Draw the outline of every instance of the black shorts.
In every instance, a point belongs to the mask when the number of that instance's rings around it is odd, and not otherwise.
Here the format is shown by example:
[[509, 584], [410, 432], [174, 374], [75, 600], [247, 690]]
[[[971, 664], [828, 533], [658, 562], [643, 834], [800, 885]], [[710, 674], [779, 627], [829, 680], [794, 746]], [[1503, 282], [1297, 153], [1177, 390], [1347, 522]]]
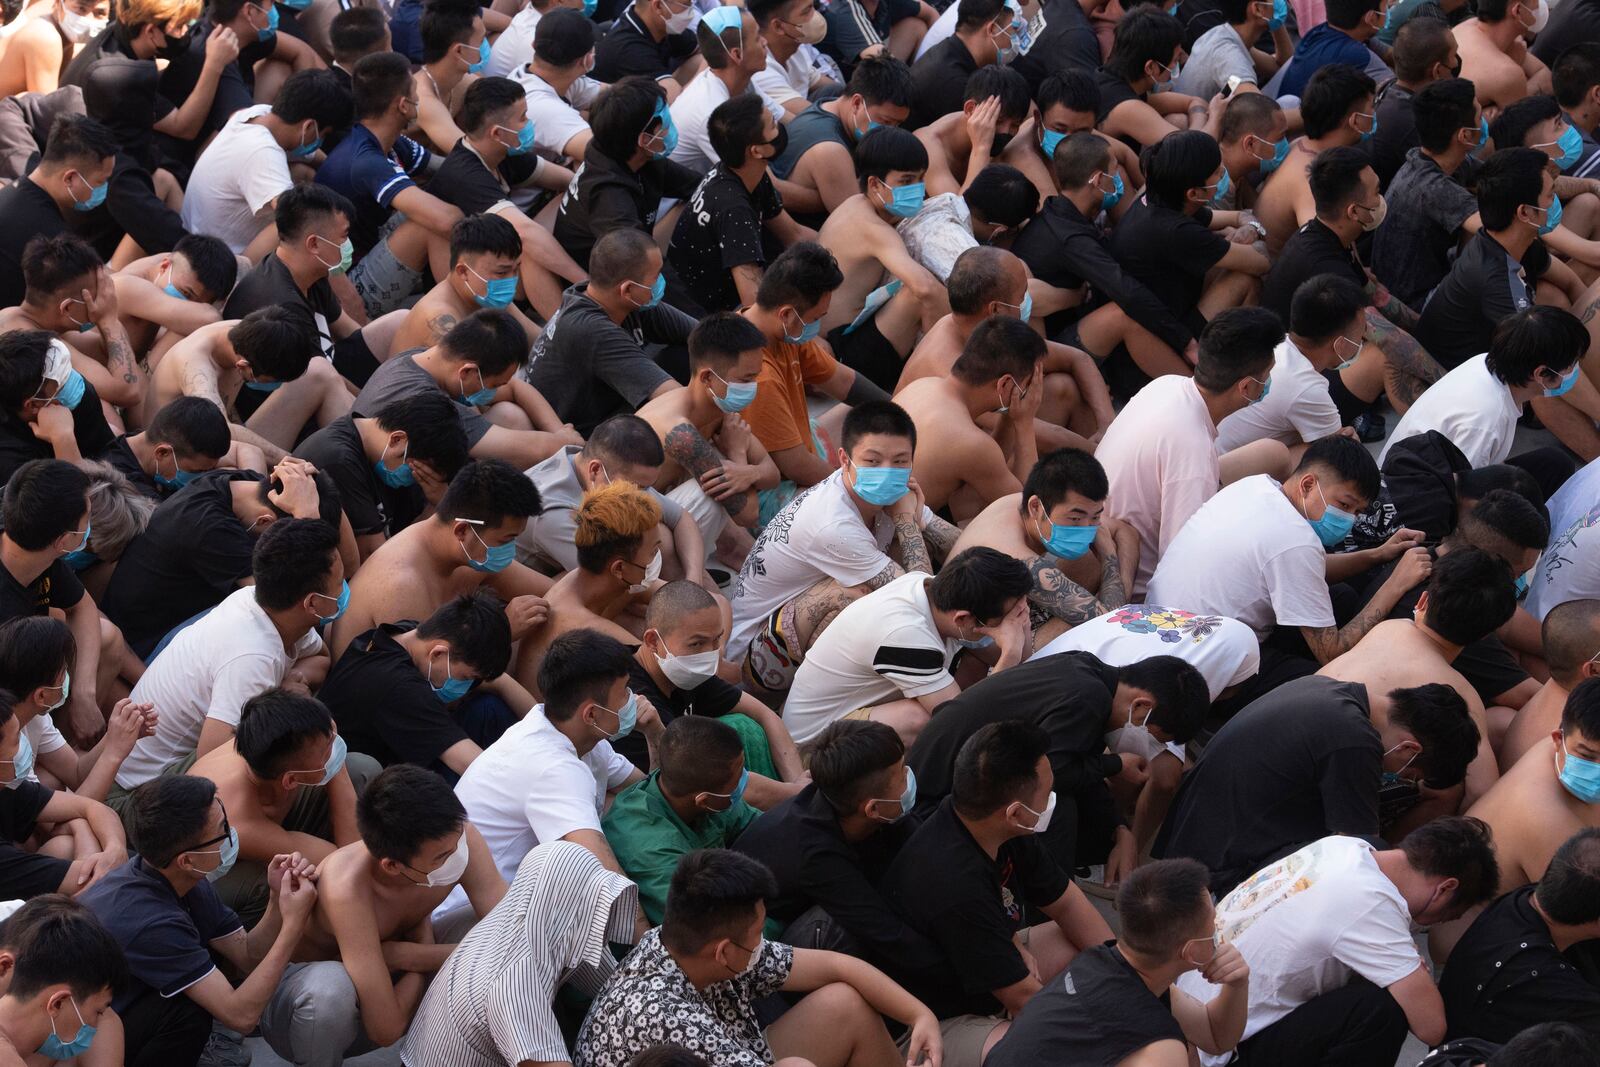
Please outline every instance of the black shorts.
[[0, 843], [0, 899], [25, 899], [59, 890], [71, 866], [68, 860], [26, 851], [9, 842]]
[[874, 319], [869, 318], [854, 331], [847, 334], [843, 325], [827, 333], [827, 339], [839, 361], [864, 375], [875, 384], [892, 395], [902, 372], [905, 359], [877, 328]]
[[332, 360], [336, 370], [359, 389], [364, 386], [379, 366], [379, 362], [372, 352], [361, 332], [357, 330], [348, 336], [334, 342]]
[[1323, 372], [1325, 378], [1328, 382], [1330, 396], [1337, 408], [1342, 425], [1348, 426], [1352, 425], [1356, 417], [1369, 411], [1374, 407], [1375, 401], [1365, 401], [1351, 393], [1344, 384], [1338, 371], [1331, 369]]

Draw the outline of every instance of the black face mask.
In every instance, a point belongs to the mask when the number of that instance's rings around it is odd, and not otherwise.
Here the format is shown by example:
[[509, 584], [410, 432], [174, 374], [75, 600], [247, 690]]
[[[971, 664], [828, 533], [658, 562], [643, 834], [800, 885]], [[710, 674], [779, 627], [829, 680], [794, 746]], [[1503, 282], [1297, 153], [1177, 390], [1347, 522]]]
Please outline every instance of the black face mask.
[[192, 38], [192, 31], [180, 36], [176, 36], [169, 34], [164, 34], [166, 43], [156, 52], [157, 56], [170, 62], [184, 55], [189, 49]]
[[1015, 135], [1014, 133], [1009, 133], [997, 131], [993, 134], [991, 149], [991, 158], [996, 158], [1004, 151]]
[[763, 143], [773, 149], [773, 156], [767, 160], [768, 164], [784, 154], [788, 145], [789, 137], [787, 126], [780, 122], [777, 127], [777, 133], [773, 140]]
[[1459, 78], [1463, 67], [1462, 60], [1458, 57], [1454, 65], [1450, 71], [1450, 76], [1453, 78]]

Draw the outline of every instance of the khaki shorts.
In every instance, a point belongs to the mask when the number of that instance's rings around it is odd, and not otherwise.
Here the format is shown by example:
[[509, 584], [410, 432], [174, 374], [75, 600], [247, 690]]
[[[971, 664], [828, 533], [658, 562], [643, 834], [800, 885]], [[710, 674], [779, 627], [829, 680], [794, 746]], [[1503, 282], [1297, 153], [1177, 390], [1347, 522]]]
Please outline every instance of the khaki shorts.
[[[942, 1067], [981, 1067], [984, 1046], [994, 1029], [1007, 1021], [1003, 1017], [985, 1015], [968, 1014], [940, 1020], [940, 1030], [943, 1041]], [[902, 1055], [908, 1054], [910, 1034], [909, 1029], [896, 1044]]]

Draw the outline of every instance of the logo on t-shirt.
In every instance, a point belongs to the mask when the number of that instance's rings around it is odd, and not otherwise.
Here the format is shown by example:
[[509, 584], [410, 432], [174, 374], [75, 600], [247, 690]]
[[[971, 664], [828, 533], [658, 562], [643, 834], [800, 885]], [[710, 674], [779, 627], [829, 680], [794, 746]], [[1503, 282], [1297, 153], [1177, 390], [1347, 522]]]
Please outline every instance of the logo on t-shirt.
[[1179, 609], [1171, 609], [1153, 605], [1130, 605], [1119, 609], [1109, 616], [1109, 621], [1132, 633], [1156, 635], [1162, 642], [1175, 644], [1186, 640], [1197, 644], [1218, 631], [1223, 621], [1220, 616], [1204, 616]]

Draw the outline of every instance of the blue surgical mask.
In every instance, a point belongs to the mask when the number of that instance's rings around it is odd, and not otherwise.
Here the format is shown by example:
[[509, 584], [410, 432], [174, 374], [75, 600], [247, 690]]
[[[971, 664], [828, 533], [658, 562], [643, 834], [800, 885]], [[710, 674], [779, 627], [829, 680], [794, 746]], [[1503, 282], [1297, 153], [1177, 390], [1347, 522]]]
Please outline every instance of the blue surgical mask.
[[320, 135], [316, 136], [310, 143], [304, 143], [304, 137], [302, 133], [302, 143], [287, 153], [290, 158], [302, 159], [310, 157], [322, 147], [322, 139]]
[[630, 690], [626, 701], [621, 709], [615, 710], [597, 704], [596, 706], [618, 716], [619, 720], [618, 729], [613, 733], [607, 735], [608, 741], [617, 741], [631, 733], [637, 722], [638, 711], [637, 702], [637, 695]]
[[743, 798], [748, 784], [749, 776], [749, 769], [744, 769], [734, 789], [731, 794], [705, 793], [706, 796], [729, 800], [728, 808], [718, 809], [719, 811], [727, 811], [739, 805]]
[[1113, 191], [1109, 193], [1102, 191], [1101, 196], [1101, 206], [1103, 210], [1108, 211], [1114, 208], [1124, 196], [1125, 188], [1123, 180], [1120, 174], [1112, 175], [1113, 181]]
[[659, 159], [666, 158], [671, 155], [677, 146], [679, 139], [679, 134], [665, 101], [658, 101], [657, 106], [651, 117], [651, 122], [658, 120], [662, 123], [662, 128], [653, 136], [660, 136], [663, 141], [662, 148], [653, 152], [653, 157]]
[[464, 382], [462, 386], [462, 395], [458, 398], [460, 402], [472, 407], [482, 407], [492, 402], [497, 391], [497, 387], [488, 387], [483, 381], [481, 370], [474, 368], [479, 378], [480, 388], [472, 393], [466, 393]]
[[1318, 491], [1324, 502], [1324, 512], [1318, 519], [1312, 520], [1307, 515], [1307, 520], [1325, 548], [1331, 548], [1343, 541], [1354, 525], [1354, 516], [1328, 503], [1319, 484]]
[[593, 18], [598, 6], [598, 0], [583, 0], [582, 12], [585, 18]]
[[168, 282], [163, 285], [163, 292], [167, 295], [177, 300], [187, 301], [188, 297], [172, 283], [172, 270], [169, 264], [167, 271]]
[[86, 387], [86, 381], [81, 373], [74, 369], [70, 371], [66, 381], [62, 384], [54, 398], [69, 410], [76, 410], [85, 393]]
[[87, 1052], [90, 1048], [96, 1033], [96, 1028], [86, 1025], [73, 997], [68, 996], [79, 1023], [79, 1027], [72, 1041], [63, 1041], [57, 1034], [55, 1018], [51, 1018], [51, 1033], [39, 1047], [38, 1052], [51, 1059], [61, 1061], [73, 1059]]
[[70, 551], [82, 551], [86, 549], [88, 545], [92, 531], [92, 519], [86, 517], [86, 526], [83, 532], [81, 542]]
[[877, 506], [888, 506], [909, 492], [910, 467], [856, 467], [855, 469], [855, 481], [853, 490], [858, 497], [870, 504]]
[[331, 615], [317, 615], [322, 624], [328, 624], [340, 618], [344, 613], [348, 605], [351, 594], [348, 581], [343, 581], [340, 594], [336, 597], [330, 597], [325, 594], [317, 593], [312, 594], [321, 599], [334, 600], [336, 604], [336, 609]]
[[480, 74], [486, 67], [490, 57], [491, 49], [486, 37], [480, 42], [477, 61], [467, 64], [467, 73]]
[[75, 550], [62, 557], [63, 561], [75, 572], [83, 572], [101, 560], [95, 553], [85, 550]]
[[735, 413], [741, 411], [751, 403], [757, 394], [758, 385], [754, 382], [744, 383], [728, 382], [714, 371], [713, 375], [726, 386], [725, 396], [719, 398], [713, 391], [712, 398], [716, 406], [725, 413]]
[[460, 699], [469, 692], [473, 684], [473, 679], [459, 679], [451, 676], [450, 651], [446, 648], [446, 677], [444, 683], [439, 686], [432, 686], [432, 673], [431, 660], [429, 666], [429, 684], [440, 701], [448, 704]]
[[917, 795], [917, 781], [913, 770], [908, 766], [906, 770], [907, 780], [906, 785], [898, 801], [883, 799], [875, 799], [873, 803], [899, 803], [899, 812], [895, 817], [886, 819], [873, 812], [872, 817], [882, 822], [895, 823], [905, 818], [914, 808]]
[[1077, 559], [1087, 553], [1094, 541], [1098, 531], [1098, 525], [1082, 526], [1055, 525], [1046, 518], [1045, 522], [1050, 528], [1050, 532], [1046, 535], [1035, 521], [1035, 529], [1046, 548], [1051, 554], [1064, 559]]
[[1528, 575], [1524, 573], [1517, 575], [1514, 585], [1516, 598], [1520, 602], [1526, 594], [1529, 583]]
[[1229, 172], [1225, 169], [1210, 199], [1211, 205], [1217, 205], [1221, 203], [1231, 190], [1231, 178]]
[[151, 477], [159, 487], [171, 490], [175, 490], [184, 486], [197, 477], [197, 473], [183, 470], [178, 464], [175, 455], [172, 457], [174, 464], [174, 474], [169, 477], [162, 474], [160, 468], [160, 457], [158, 456], [156, 462], [156, 470]]
[[1068, 137], [1070, 133], [1044, 130], [1042, 134], [1041, 150], [1046, 157], [1053, 159], [1056, 150], [1060, 143]]
[[1575, 363], [1568, 373], [1562, 376], [1559, 384], [1555, 387], [1545, 389], [1543, 394], [1547, 397], [1560, 397], [1568, 393], [1574, 386], [1580, 372], [1580, 365]]
[[[109, 180], [98, 185], [90, 186], [90, 194], [86, 200], [79, 200], [76, 193], [72, 187], [72, 183], [68, 184], [67, 188], [74, 201], [74, 209], [81, 212], [87, 212], [95, 209], [102, 205], [107, 198], [109, 187]], [[88, 179], [83, 179], [80, 172], [79, 176], [86, 185]]]
[[900, 218], [909, 218], [915, 216], [921, 208], [925, 197], [925, 183], [917, 182], [910, 185], [892, 187], [890, 200], [883, 205], [890, 214]]
[[[280, 21], [280, 17], [275, 5], [267, 11], [267, 23], [265, 27], [257, 28], [257, 38], [261, 41], [268, 41], [276, 34]], [[260, 10], [259, 5], [250, 4]]]
[[1162, 64], [1162, 69], [1168, 76], [1163, 80], [1154, 80], [1151, 91], [1158, 93], [1171, 91], [1181, 72], [1181, 63], [1175, 63], [1170, 66]]
[[465, 267], [475, 278], [484, 283], [486, 290], [483, 294], [473, 293], [473, 299], [480, 307], [491, 308], [505, 308], [514, 301], [518, 280], [516, 276], [492, 279], [485, 278], [469, 266]]
[[1288, 7], [1287, 0], [1273, 0], [1272, 14], [1267, 24], [1269, 31], [1275, 31], [1284, 26], [1288, 13]]
[[1564, 759], [1559, 770], [1559, 780], [1569, 793], [1584, 803], [1592, 804], [1600, 802], [1600, 763], [1573, 755], [1567, 750], [1564, 737], [1559, 746]]
[[1023, 301], [1020, 307], [1019, 316], [1020, 320], [1025, 323], [1030, 320], [1033, 307], [1033, 301], [1031, 293], [1025, 293]]
[[[476, 561], [467, 554], [467, 562], [472, 569], [482, 572], [497, 573], [504, 570], [515, 560], [515, 541], [492, 547], [487, 544], [474, 528], [471, 533], [485, 549], [486, 555], [484, 561]], [[466, 555], [466, 549], [464, 545], [462, 550]]]
[[386, 467], [382, 455], [374, 465], [375, 471], [381, 482], [388, 487], [399, 489], [415, 485], [415, 478], [411, 466], [406, 462], [409, 452], [409, 442], [407, 441], [403, 449], [401, 461], [395, 468]]
[[[340, 253], [340, 259], [336, 264], [330, 265], [318, 255], [313, 252], [319, 263], [329, 268], [330, 274], [340, 274], [348, 272], [353, 262], [353, 242], [347, 237], [338, 246]], [[321, 243], [332, 244], [331, 240], [314, 234]]]
[[328, 784], [331, 780], [344, 766], [348, 753], [348, 747], [342, 735], [335, 734], [329, 756], [324, 765], [318, 785], [323, 786]]
[[802, 316], [802, 327], [799, 335], [790, 335], [785, 325], [783, 337], [786, 342], [798, 344], [803, 344], [812, 341], [820, 334], [821, 326], [821, 318], [807, 323]]
[[1489, 142], [1491, 136], [1489, 126], [1489, 122], [1486, 116], [1480, 116], [1480, 125], [1478, 131], [1479, 136], [1477, 145], [1474, 147], [1472, 155], [1475, 155], [1485, 147]]
[[1378, 126], [1378, 119], [1376, 114], [1366, 115], [1362, 113], [1364, 117], [1369, 117], [1371, 120], [1370, 128], [1359, 133], [1359, 141], [1362, 143], [1369, 141], [1376, 133]]
[[[525, 155], [533, 149], [535, 142], [535, 127], [533, 122], [530, 118], [516, 131], [518, 140], [516, 145], [507, 146], [507, 155], [512, 156], [518, 156]], [[507, 127], [497, 127], [497, 129], [507, 129]]]
[[[206, 880], [213, 882], [220, 880], [232, 869], [238, 858], [240, 845], [237, 829], [230, 827], [229, 836], [221, 845], [219, 851], [219, 866], [205, 874]], [[202, 850], [208, 852], [212, 850]]]
[[1541, 236], [1548, 234], [1554, 230], [1562, 218], [1563, 208], [1559, 197], [1553, 197], [1551, 205], [1545, 212], [1544, 222], [1538, 226], [1538, 232]]
[[30, 741], [25, 733], [19, 733], [19, 745], [12, 762], [13, 777], [11, 781], [3, 783], [8, 788], [14, 789], [19, 787], [22, 782], [28, 780], [33, 773], [34, 763], [34, 752]]
[[1261, 393], [1255, 398], [1248, 402], [1252, 405], [1256, 405], [1261, 403], [1266, 399], [1270, 392], [1271, 384], [1271, 379], [1270, 374], [1264, 383], [1252, 377], [1251, 380], [1263, 386]]
[[258, 392], [267, 393], [273, 392], [280, 388], [284, 383], [282, 382], [263, 382], [252, 380], [247, 380], [243, 384], [248, 388]]
[[1290, 142], [1286, 136], [1275, 142], [1273, 156], [1268, 159], [1261, 159], [1259, 163], [1260, 172], [1264, 175], [1271, 175], [1286, 159], [1290, 149]]
[[1568, 122], [1564, 131], [1557, 140], [1557, 146], [1561, 149], [1561, 154], [1556, 160], [1559, 169], [1565, 171], [1579, 160], [1582, 150], [1582, 138], [1578, 129]]
[[[651, 297], [646, 301], [635, 305], [639, 310], [649, 309], [658, 305], [663, 297], [665, 289], [665, 280], [664, 273], [659, 273], [650, 288]], [[641, 283], [629, 282], [632, 287], [645, 288]]]

